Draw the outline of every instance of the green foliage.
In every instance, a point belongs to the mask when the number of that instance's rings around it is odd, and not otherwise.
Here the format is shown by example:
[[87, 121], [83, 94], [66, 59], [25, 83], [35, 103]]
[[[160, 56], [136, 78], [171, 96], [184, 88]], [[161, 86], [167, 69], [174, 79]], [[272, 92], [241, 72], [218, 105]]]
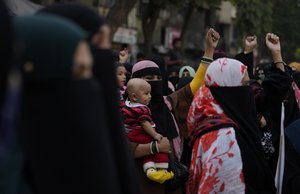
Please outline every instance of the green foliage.
[[300, 48], [297, 48], [294, 54], [294, 56], [296, 61], [300, 61]]
[[258, 36], [264, 35], [266, 33], [271, 31], [272, 27], [272, 15], [273, 1], [269, 0], [231, 0], [231, 1], [237, 8], [237, 13], [236, 26], [238, 33], [241, 37], [241, 38], [247, 35], [251, 35], [254, 34]]
[[300, 29], [299, 20], [300, 16], [299, 7], [299, 1], [295, 0], [277, 0], [274, 5], [273, 16], [273, 29], [274, 33], [278, 34], [280, 38], [281, 42], [282, 51], [283, 57], [286, 62], [294, 61], [295, 59], [300, 60], [299, 53], [300, 52], [296, 50], [300, 48], [299, 43], [300, 45]]
[[199, 10], [204, 9], [202, 8], [206, 6], [204, 5], [217, 5], [221, 3], [223, 1], [221, 0], [150, 0], [153, 1], [162, 8], [168, 8], [179, 9], [184, 7], [188, 7], [191, 4], [194, 8]]

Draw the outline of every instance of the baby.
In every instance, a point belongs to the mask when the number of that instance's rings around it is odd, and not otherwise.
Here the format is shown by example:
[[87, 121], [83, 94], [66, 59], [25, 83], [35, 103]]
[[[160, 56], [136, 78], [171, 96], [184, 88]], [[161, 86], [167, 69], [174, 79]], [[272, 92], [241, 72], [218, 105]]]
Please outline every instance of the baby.
[[136, 78], [129, 80], [127, 87], [127, 92], [129, 99], [125, 103], [121, 110], [124, 118], [125, 127], [128, 138], [131, 142], [142, 144], [146, 144], [150, 143], [150, 151], [152, 155], [145, 156], [140, 159], [143, 166], [143, 169], [147, 176], [150, 180], [158, 182], [162, 184], [167, 180], [174, 178], [174, 172], [167, 172], [169, 160], [168, 154], [164, 153], [160, 153], [157, 145], [157, 141], [160, 142], [163, 137], [161, 134], [157, 133], [155, 129], [154, 130], [155, 125], [152, 120], [151, 115], [151, 111], [147, 106], [151, 99], [151, 86], [145, 80]]

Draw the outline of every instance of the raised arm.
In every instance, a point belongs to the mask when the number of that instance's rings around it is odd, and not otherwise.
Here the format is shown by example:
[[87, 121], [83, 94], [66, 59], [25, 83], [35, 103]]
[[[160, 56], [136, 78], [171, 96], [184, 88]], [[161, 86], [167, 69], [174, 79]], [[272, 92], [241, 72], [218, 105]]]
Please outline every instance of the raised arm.
[[207, 33], [206, 35], [205, 42], [205, 51], [202, 59], [198, 69], [193, 80], [191, 81], [190, 86], [192, 93], [195, 94], [198, 89], [204, 84], [204, 78], [207, 68], [212, 61], [213, 61], [213, 57], [214, 51], [217, 45], [220, 38], [220, 37], [219, 33], [214, 30], [215, 29], [210, 28]]
[[[268, 111], [272, 108], [277, 104], [281, 104], [282, 100], [286, 99], [286, 95], [290, 88], [292, 80], [288, 72], [285, 71], [284, 63], [282, 59], [280, 43], [279, 38], [276, 34], [268, 33], [266, 36], [266, 44], [271, 53], [273, 59], [273, 63], [268, 71], [266, 75], [266, 79], [262, 83], [262, 87], [256, 91], [255, 100], [257, 108], [257, 113], [262, 113]], [[253, 91], [257, 90], [252, 86]]]
[[254, 62], [253, 57], [254, 59], [253, 51], [257, 45], [257, 37], [255, 36], [249, 36], [245, 38], [244, 43], [244, 48], [243, 52], [240, 53], [235, 56], [236, 59], [240, 61], [245, 65], [247, 66], [248, 73], [251, 80], [253, 77], [253, 65], [254, 67], [253, 60]]
[[270, 33], [269, 32], [266, 36], [266, 44], [271, 53], [273, 60], [274, 63], [277, 68], [284, 72], [285, 72], [284, 64], [285, 64], [282, 59], [281, 50], [280, 42], [279, 38], [276, 34]]

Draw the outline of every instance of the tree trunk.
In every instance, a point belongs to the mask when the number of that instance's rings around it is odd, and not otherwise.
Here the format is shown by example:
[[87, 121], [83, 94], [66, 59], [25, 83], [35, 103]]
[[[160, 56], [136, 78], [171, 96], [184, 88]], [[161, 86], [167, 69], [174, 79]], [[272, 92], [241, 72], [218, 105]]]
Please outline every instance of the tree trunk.
[[145, 15], [144, 16], [142, 20], [142, 24], [144, 39], [144, 52], [145, 56], [149, 56], [152, 52], [152, 44], [153, 36], [156, 24], [157, 21], [159, 16], [160, 10], [161, 8], [153, 1], [155, 0], [150, 0], [150, 1], [146, 9]]
[[184, 44], [185, 40], [185, 36], [188, 28], [195, 9], [193, 4], [190, 2], [188, 6], [184, 15], [184, 19], [180, 38], [182, 42], [182, 45], [186, 45]]
[[129, 13], [135, 5], [137, 2], [137, 0], [118, 0], [112, 8], [111, 8], [106, 20], [111, 29], [111, 33], [112, 35], [117, 31], [118, 27], [122, 25], [127, 19]]

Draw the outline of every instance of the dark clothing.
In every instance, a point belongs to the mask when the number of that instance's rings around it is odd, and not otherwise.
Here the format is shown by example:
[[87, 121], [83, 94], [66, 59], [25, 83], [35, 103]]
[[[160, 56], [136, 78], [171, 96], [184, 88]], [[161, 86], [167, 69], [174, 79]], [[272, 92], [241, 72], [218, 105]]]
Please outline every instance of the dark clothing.
[[[266, 114], [270, 116], [268, 125], [268, 128], [272, 136], [271, 138], [275, 151], [272, 156], [268, 158], [268, 162], [272, 170], [274, 176], [275, 178], [278, 156], [278, 151], [280, 131], [281, 109], [281, 104], [285, 98], [290, 88], [291, 82], [290, 76], [287, 72], [283, 72], [277, 68], [272, 64], [265, 73], [266, 77], [261, 86], [257, 81], [252, 81], [250, 85], [254, 94], [257, 112], [258, 115], [264, 115]], [[263, 131], [261, 131], [261, 135], [263, 135]]]
[[38, 13], [51, 14], [57, 15], [68, 19], [80, 26], [80, 27], [88, 33], [88, 39], [91, 39], [93, 35], [97, 33], [104, 22], [103, 20], [98, 13], [94, 10], [88, 7], [79, 4], [71, 3], [64, 3], [59, 4], [56, 4], [48, 6], [38, 11]]
[[[11, 64], [12, 56], [12, 48], [13, 42], [12, 37], [11, 20], [8, 14], [8, 11], [5, 4], [5, 1], [0, 1], [0, 24], [1, 28], [0, 35], [0, 52], [1, 64], [0, 69], [1, 67], [0, 74], [0, 109], [1, 111], [5, 98], [5, 94], [7, 83], [7, 78], [9, 69]], [[1, 119], [0, 122], [1, 124]]]
[[176, 138], [179, 134], [177, 133], [173, 118], [169, 109], [165, 102], [163, 95], [163, 91], [162, 87], [163, 81], [159, 80], [161, 81], [148, 81], [148, 82], [151, 86], [151, 95], [152, 97], [150, 102], [148, 106], [150, 109], [152, 113], [152, 117], [155, 124], [156, 124], [156, 128], [157, 132], [170, 139]]
[[188, 84], [193, 80], [193, 77], [181, 77], [178, 82], [176, 89], [177, 90], [178, 90], [182, 88]]
[[102, 92], [96, 82], [92, 80], [80, 80], [63, 84], [63, 83], [51, 85], [38, 85], [25, 83], [22, 105], [22, 128], [26, 152], [31, 166], [34, 186], [39, 193], [100, 193], [104, 191], [109, 191], [112, 193], [121, 193], [120, 184], [116, 180], [117, 174], [115, 166], [115, 160], [112, 149], [112, 143], [109, 139], [106, 116], [103, 110]]
[[[121, 185], [122, 191], [130, 193], [137, 193], [136, 177], [132, 171], [132, 169], [135, 169], [134, 164], [133, 157], [130, 152], [126, 136], [124, 134], [124, 129], [122, 120], [120, 112], [119, 99], [119, 95], [117, 87], [116, 75], [114, 63], [115, 63], [113, 51], [106, 49], [98, 49], [91, 45], [94, 59], [94, 64], [93, 69], [94, 77], [101, 86], [104, 92], [103, 97], [104, 103], [106, 106], [102, 108], [105, 112], [108, 128], [107, 127], [109, 141], [114, 143], [111, 146], [114, 155], [114, 162], [117, 174], [119, 175], [116, 178]], [[122, 157], [122, 160], [117, 159]], [[127, 177], [125, 182], [124, 177]], [[124, 166], [128, 166], [125, 169]]]
[[300, 120], [297, 120], [285, 129], [285, 163], [283, 180], [283, 184], [282, 193], [287, 194], [295, 194], [299, 193], [300, 177], [300, 147], [299, 140], [300, 136], [299, 123]]
[[150, 59], [148, 60], [152, 61], [158, 65], [160, 70], [163, 82], [163, 95], [166, 96], [172, 93], [168, 88], [168, 78], [167, 71], [165, 66], [165, 62], [163, 58], [159, 55], [158, 54], [154, 54], [148, 58]]
[[[183, 134], [187, 134], [187, 116], [190, 104], [191, 104], [193, 99], [193, 95], [192, 93], [189, 85], [188, 85], [183, 88], [173, 93], [167, 97], [168, 100], [171, 104], [174, 115], [179, 126], [180, 133]], [[151, 181], [146, 177], [144, 172], [139, 168], [139, 178], [141, 186], [141, 193], [144, 194], [165, 194], [164, 187], [164, 185], [158, 184], [152, 181]], [[192, 156], [187, 153], [186, 154], [186, 155], [182, 156], [186, 162]], [[133, 150], [135, 149], [133, 145]]]
[[237, 141], [241, 151], [242, 160], [243, 164], [243, 169], [246, 187], [246, 193], [276, 193], [275, 185], [272, 173], [265, 159], [263, 154], [259, 136], [259, 131], [257, 123], [257, 116], [255, 107], [255, 103], [252, 91], [249, 87], [241, 86], [243, 87], [210, 87], [210, 90], [214, 98], [220, 105], [224, 111], [227, 116], [231, 119], [239, 126], [235, 128]]
[[[105, 111], [114, 106], [118, 108], [117, 94], [111, 94], [110, 104], [103, 100], [104, 92], [101, 83], [92, 78], [84, 79], [73, 77], [74, 54], [78, 43], [85, 37], [77, 35], [80, 28], [76, 25], [64, 19], [44, 14], [38, 14], [33, 16], [28, 16], [17, 19], [16, 26], [19, 37], [25, 44], [24, 61], [18, 65], [23, 70], [24, 62], [30, 61], [34, 64], [32, 71], [23, 71], [24, 77], [23, 94], [21, 104], [21, 135], [26, 157], [28, 159], [32, 185], [37, 194], [60, 193], [88, 194], [101, 193], [139, 193], [135, 179], [135, 169], [130, 156], [126, 150], [126, 142], [120, 126], [110, 129], [107, 116], [111, 116], [111, 119], [120, 119], [120, 112], [112, 116]], [[115, 80], [115, 74], [110, 74], [112, 79], [107, 80], [113, 84]], [[44, 36], [50, 32], [50, 36]], [[48, 33], [40, 33], [44, 31]]]
[[248, 53], [246, 54], [243, 52], [238, 54], [235, 56], [235, 60], [236, 59], [240, 61], [245, 65], [247, 66], [247, 68], [248, 74], [250, 79], [253, 79], [253, 52]]

